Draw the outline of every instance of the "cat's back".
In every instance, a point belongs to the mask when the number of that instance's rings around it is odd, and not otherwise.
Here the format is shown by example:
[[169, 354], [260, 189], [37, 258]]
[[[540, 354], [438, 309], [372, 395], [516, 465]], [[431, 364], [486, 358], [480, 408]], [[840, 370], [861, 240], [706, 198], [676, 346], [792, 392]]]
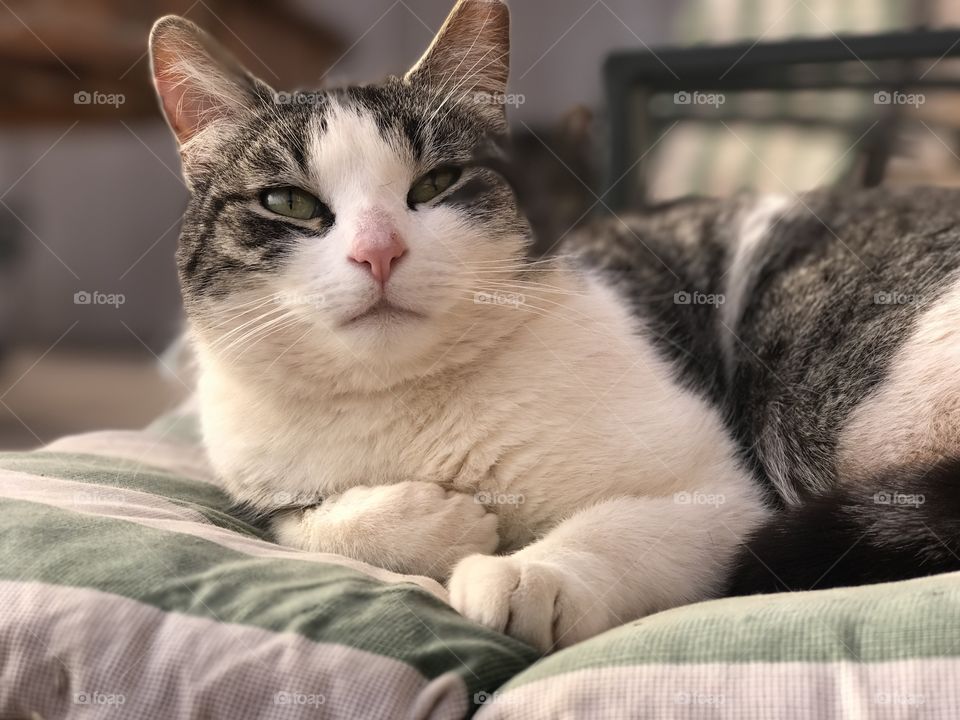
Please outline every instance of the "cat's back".
[[761, 464], [781, 489], [816, 490], [829, 486], [838, 478], [867, 477], [893, 465], [934, 462], [960, 451], [960, 389], [954, 361], [960, 358], [960, 194], [950, 188], [874, 189], [856, 193], [816, 192], [793, 205], [756, 251], [747, 285], [747, 297], [730, 328], [737, 338], [728, 355], [729, 398], [741, 437], [758, 443]]
[[[857, 191], [822, 191], [796, 196], [740, 196], [727, 200], [695, 199], [623, 217], [599, 221], [576, 234], [569, 244], [587, 265], [602, 272], [622, 291], [683, 378], [724, 408], [731, 427], [751, 459], [787, 496], [832, 484], [840, 471], [863, 465], [872, 454], [886, 464], [949, 453], [960, 437], [960, 385], [952, 380], [960, 346], [960, 191], [945, 188], [877, 189]], [[915, 433], [910, 427], [934, 428]]]

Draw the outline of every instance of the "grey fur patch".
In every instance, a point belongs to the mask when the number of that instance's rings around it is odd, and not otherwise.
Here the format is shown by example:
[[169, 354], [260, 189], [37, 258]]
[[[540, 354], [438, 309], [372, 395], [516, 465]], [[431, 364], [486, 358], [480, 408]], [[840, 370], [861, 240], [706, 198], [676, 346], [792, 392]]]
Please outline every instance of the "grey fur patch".
[[[602, 270], [622, 289], [666, 356], [675, 360], [681, 377], [723, 408], [728, 423], [757, 474], [771, 479], [781, 497], [792, 502], [836, 484], [839, 434], [851, 412], [887, 375], [894, 352], [905, 343], [919, 316], [951, 286], [960, 270], [960, 193], [947, 189], [877, 190], [811, 193], [773, 224], [771, 232], [758, 244], [743, 308], [734, 328], [719, 322], [718, 306], [705, 303], [676, 303], [676, 293], [720, 294], [738, 241], [732, 234], [754, 202], [742, 196], [729, 201], [690, 200], [620, 220], [603, 220], [572, 237], [567, 245], [588, 265]], [[725, 333], [735, 333], [729, 377], [721, 370]]]

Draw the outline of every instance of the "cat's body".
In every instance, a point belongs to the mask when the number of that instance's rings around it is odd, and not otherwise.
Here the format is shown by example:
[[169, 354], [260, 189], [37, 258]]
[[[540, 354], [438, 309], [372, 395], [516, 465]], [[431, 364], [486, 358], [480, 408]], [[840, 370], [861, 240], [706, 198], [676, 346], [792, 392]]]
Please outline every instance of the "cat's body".
[[297, 459], [284, 473], [284, 491], [309, 500], [338, 494], [357, 485], [383, 485], [412, 480], [436, 483], [472, 495], [488, 495], [500, 518], [501, 551], [519, 549], [577, 510], [601, 500], [632, 494], [641, 486], [647, 494], [667, 496], [693, 488], [707, 489], [722, 484], [733, 448], [718, 417], [707, 403], [674, 381], [675, 370], [653, 350], [623, 301], [602, 284], [557, 268], [549, 274], [554, 286], [566, 286], [569, 294], [542, 315], [507, 305], [488, 308], [503, 333], [491, 337], [475, 334], [459, 342], [456, 358], [439, 359], [430, 373], [375, 392], [330, 392], [336, 381], [311, 367], [313, 385], [291, 383], [286, 372], [249, 374], [205, 357], [200, 383], [202, 406], [218, 409], [205, 415], [206, 434], [219, 467], [229, 468], [238, 496], [254, 503], [277, 492], [274, 469], [277, 455]]
[[[593, 223], [568, 241], [589, 268], [600, 269], [646, 321], [657, 347], [680, 370], [685, 381], [722, 409], [728, 429], [777, 510], [767, 525], [755, 533], [740, 555], [730, 593], [822, 588], [897, 579], [960, 568], [960, 308], [960, 195], [952, 189], [917, 188], [809, 193], [796, 198], [743, 196], [729, 200], [689, 200], [620, 220]], [[695, 301], [699, 298], [722, 298], [720, 305]], [[677, 304], [675, 294], [684, 294], [691, 302]]]
[[[960, 357], [960, 217], [955, 190], [918, 188], [906, 190], [813, 192], [797, 198], [744, 196], [728, 201], [692, 199], [663, 210], [591, 225], [569, 242], [590, 267], [601, 269], [663, 340], [659, 346], [683, 372], [685, 380], [723, 407], [731, 428], [754, 464], [788, 503], [845, 482], [868, 481], [891, 466], [917, 461], [929, 464], [960, 454], [960, 376], [956, 371]], [[723, 298], [719, 305], [696, 301], [695, 295]], [[690, 295], [690, 304], [677, 303], [670, 291]]]
[[[825, 195], [794, 202], [776, 198], [690, 203], [626, 221], [595, 225], [571, 237], [568, 257], [532, 262], [525, 257], [532, 236], [504, 177], [476, 160], [506, 128], [499, 96], [506, 84], [507, 13], [500, 1], [462, 0], [423, 59], [407, 75], [372, 86], [289, 96], [284, 101], [215, 50], [197, 28], [178, 18], [161, 19], [152, 35], [154, 72], [164, 111], [180, 142], [191, 195], [177, 258], [199, 371], [198, 389], [205, 440], [214, 465], [236, 500], [272, 519], [279, 541], [298, 547], [343, 554], [400, 571], [448, 579], [452, 603], [461, 613], [548, 651], [653, 611], [721, 594], [747, 539], [781, 529], [775, 508], [842, 484], [844, 468], [891, 467], [908, 459], [930, 462], [954, 455], [958, 434], [952, 411], [960, 394], [945, 366], [928, 373], [911, 348], [911, 327], [947, 367], [957, 350], [949, 292], [956, 251], [949, 208], [938, 213], [879, 195], [878, 207], [900, 210], [897, 242], [875, 243], [885, 218], [867, 203], [858, 214]], [[900, 426], [897, 445], [858, 431], [882, 424], [892, 408], [935, 429], [925, 433]], [[874, 293], [902, 293], [913, 277], [933, 303], [877, 305]], [[850, 244], [823, 229], [822, 212]]]
[[[234, 367], [208, 354], [199, 338], [201, 403], [206, 438], [213, 460], [238, 500], [267, 511], [295, 500], [307, 505], [325, 499], [319, 508], [278, 514], [275, 525], [279, 541], [314, 550], [342, 553], [401, 571], [448, 577], [455, 563], [470, 552], [515, 552], [517, 559], [549, 551], [564, 518], [575, 543], [565, 543], [566, 565], [579, 596], [554, 634], [552, 596], [535, 609], [547, 623], [531, 640], [542, 646], [565, 645], [631, 617], [713, 595], [721, 587], [739, 541], [764, 515], [760, 493], [739, 461], [719, 411], [678, 381], [676, 368], [662, 357], [623, 299], [604, 283], [561, 260], [534, 265], [530, 283], [549, 283], [549, 291], [517, 282], [512, 291], [524, 295], [525, 308], [495, 301], [479, 306], [489, 319], [488, 332], [472, 332], [424, 363], [424, 373], [375, 390], [343, 387], [345, 368], [330, 370], [316, 355], [295, 345], [299, 330], [274, 342], [253, 344]], [[461, 519], [431, 534], [430, 520], [419, 515], [433, 502], [450, 502], [424, 484], [452, 490]], [[486, 508], [498, 516], [495, 524], [461, 513]], [[288, 351], [281, 369], [275, 363], [277, 343]], [[589, 538], [589, 525], [602, 527], [602, 537]], [[486, 292], [506, 294], [500, 285]], [[368, 372], [358, 360], [355, 372]], [[400, 520], [415, 515], [412, 526]]]

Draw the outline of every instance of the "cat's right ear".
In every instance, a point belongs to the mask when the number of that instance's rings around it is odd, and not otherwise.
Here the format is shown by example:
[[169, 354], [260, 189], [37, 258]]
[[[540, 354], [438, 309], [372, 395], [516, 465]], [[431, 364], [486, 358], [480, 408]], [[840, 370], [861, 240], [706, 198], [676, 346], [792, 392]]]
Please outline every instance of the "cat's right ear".
[[[458, 0], [426, 52], [405, 76], [407, 80], [419, 79], [437, 87], [465, 97], [472, 93], [500, 96], [505, 94], [509, 72], [509, 35], [510, 15], [507, 5], [501, 0]], [[500, 106], [502, 112], [502, 103], [489, 103]]]
[[181, 147], [204, 130], [216, 124], [242, 115], [257, 102], [272, 93], [269, 87], [254, 77], [224, 48], [194, 23], [179, 16], [170, 15], [161, 18], [154, 24], [150, 36], [150, 53], [153, 80], [163, 113]]

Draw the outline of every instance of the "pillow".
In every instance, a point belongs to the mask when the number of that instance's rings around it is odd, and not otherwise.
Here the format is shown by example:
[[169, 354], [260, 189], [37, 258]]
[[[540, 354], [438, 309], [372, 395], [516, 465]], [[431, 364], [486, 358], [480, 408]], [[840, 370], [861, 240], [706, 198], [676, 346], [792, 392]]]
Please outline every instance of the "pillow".
[[230, 499], [215, 482], [196, 440], [195, 422], [189, 415], [165, 418], [144, 432], [104, 432], [66, 438], [36, 452], [0, 454], [0, 717], [68, 717], [122, 706], [117, 716], [136, 718], [461, 717], [474, 713], [482, 699], [538, 657], [531, 648], [464, 619], [446, 604], [444, 588], [430, 579], [402, 576], [337, 556], [298, 551], [273, 544], [265, 532], [229, 515]]
[[478, 720], [565, 717], [670, 719], [675, 718], [775, 718], [783, 720], [805, 720], [809, 718], [960, 718], [960, 711], [960, 576], [960, 572], [894, 583], [842, 589], [718, 600], [672, 609], [623, 626], [550, 656], [515, 677], [501, 690], [483, 697], [484, 707], [476, 716]]

